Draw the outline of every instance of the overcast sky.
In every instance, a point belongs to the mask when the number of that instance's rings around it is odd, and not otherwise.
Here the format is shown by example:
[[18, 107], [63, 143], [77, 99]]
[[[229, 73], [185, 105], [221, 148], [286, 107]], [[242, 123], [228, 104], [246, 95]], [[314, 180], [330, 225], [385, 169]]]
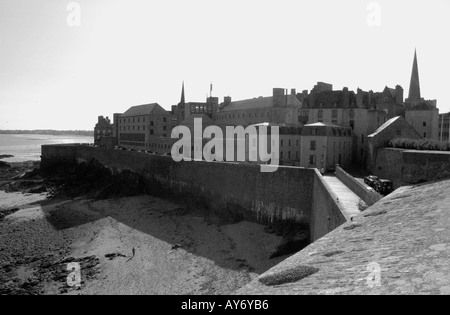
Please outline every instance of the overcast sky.
[[446, 73], [450, 74], [450, 1], [442, 0], [415, 1], [409, 0], [368, 1], [358, 0], [143, 0], [77, 0], [81, 11], [78, 25], [76, 6], [68, 6], [71, 1], [57, 0], [0, 0], [0, 129], [93, 129], [98, 115], [112, 116], [113, 112], [123, 112], [133, 105], [156, 102], [167, 109], [180, 101], [181, 85], [185, 80], [187, 101], [204, 101], [213, 81], [213, 96], [223, 97], [229, 95], [235, 100], [271, 95], [273, 87], [302, 90], [312, 88], [317, 81], [331, 82], [336, 90], [344, 88], [382, 91], [386, 85], [393, 87], [398, 84], [404, 87], [407, 96], [414, 52], [417, 47], [422, 94], [427, 99], [437, 99], [441, 113], [450, 111], [450, 95]]

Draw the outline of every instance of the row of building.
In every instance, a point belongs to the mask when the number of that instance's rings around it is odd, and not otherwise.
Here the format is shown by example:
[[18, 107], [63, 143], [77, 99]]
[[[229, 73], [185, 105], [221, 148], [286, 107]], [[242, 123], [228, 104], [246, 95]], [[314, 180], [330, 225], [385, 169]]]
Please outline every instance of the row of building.
[[[267, 124], [280, 127], [280, 159], [282, 164], [330, 169], [336, 164], [344, 165], [354, 163], [367, 166], [371, 159], [371, 151], [369, 140], [373, 141], [373, 135], [388, 134], [392, 137], [428, 138], [438, 140], [448, 139], [449, 129], [443, 127], [450, 124], [450, 115], [440, 117], [436, 100], [426, 100], [421, 97], [417, 55], [415, 52], [408, 98], [404, 99], [404, 90], [399, 84], [394, 88], [385, 87], [382, 92], [364, 91], [358, 88], [356, 92], [347, 89], [334, 90], [331, 84], [319, 82], [309, 91], [305, 90], [298, 94], [295, 89], [289, 90], [274, 88], [271, 96], [235, 101], [228, 95], [220, 104], [218, 97], [207, 97], [206, 102], [186, 102], [183, 82], [180, 102], [167, 111], [156, 103], [134, 106], [121, 114], [114, 114], [113, 123], [101, 115], [95, 128], [95, 144], [106, 146], [118, 146], [135, 150], [143, 150], [159, 154], [169, 154], [176, 139], [171, 139], [171, 131], [176, 126], [183, 125], [193, 129], [194, 118], [202, 118], [203, 125], [216, 125], [225, 129], [226, 126], [256, 126], [260, 124]], [[393, 134], [384, 131], [393, 127], [397, 128]], [[407, 129], [397, 131], [400, 125]]]

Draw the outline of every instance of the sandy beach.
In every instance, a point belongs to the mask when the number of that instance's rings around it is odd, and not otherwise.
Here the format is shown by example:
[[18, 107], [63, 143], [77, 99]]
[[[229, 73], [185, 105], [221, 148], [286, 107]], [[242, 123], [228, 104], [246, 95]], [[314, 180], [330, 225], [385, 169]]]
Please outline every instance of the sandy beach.
[[[245, 221], [229, 224], [202, 211], [188, 210], [181, 204], [146, 195], [100, 200], [89, 199], [85, 197], [67, 198], [49, 198], [49, 193], [0, 192], [0, 212], [5, 214], [0, 224], [0, 294], [225, 294], [233, 292], [287, 257], [269, 258], [283, 238], [267, 232], [265, 226]], [[67, 286], [67, 265], [71, 262], [80, 262], [82, 286], [78, 289]]]

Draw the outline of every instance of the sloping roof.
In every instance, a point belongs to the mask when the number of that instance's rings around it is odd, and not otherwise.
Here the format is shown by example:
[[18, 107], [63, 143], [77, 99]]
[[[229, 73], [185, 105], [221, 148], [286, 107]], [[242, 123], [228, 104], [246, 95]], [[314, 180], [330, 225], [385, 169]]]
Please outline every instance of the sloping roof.
[[315, 123], [304, 125], [304, 127], [336, 127], [340, 128], [343, 126], [339, 126], [332, 124], [326, 124], [322, 122], [317, 122]]
[[[260, 97], [256, 98], [238, 101], [232, 102], [224, 107], [222, 111], [245, 110], [263, 108], [268, 108], [273, 107], [273, 97]], [[301, 102], [293, 95], [287, 95], [287, 102], [288, 106], [301, 106]]]
[[162, 111], [166, 112], [159, 104], [155, 103], [151, 103], [151, 104], [140, 105], [131, 107], [122, 115], [123, 117], [148, 115], [152, 113], [155, 109], [160, 112]]
[[381, 132], [387, 128], [399, 119], [403, 119], [402, 118], [401, 116], [397, 116], [392, 118], [387, 121], [381, 126], [373, 133], [368, 136], [369, 137], [374, 137]]

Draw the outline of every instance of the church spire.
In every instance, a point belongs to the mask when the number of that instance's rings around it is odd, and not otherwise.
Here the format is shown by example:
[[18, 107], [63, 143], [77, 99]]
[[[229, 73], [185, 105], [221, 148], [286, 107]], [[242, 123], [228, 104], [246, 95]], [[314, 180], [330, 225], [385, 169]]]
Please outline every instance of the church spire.
[[184, 86], [184, 82], [183, 80], [182, 87], [182, 91], [180, 104], [185, 104], [185, 93]]
[[413, 65], [410, 84], [409, 93], [409, 100], [413, 101], [422, 99], [421, 98], [420, 86], [419, 77], [418, 67], [417, 56], [417, 51], [415, 50]]

